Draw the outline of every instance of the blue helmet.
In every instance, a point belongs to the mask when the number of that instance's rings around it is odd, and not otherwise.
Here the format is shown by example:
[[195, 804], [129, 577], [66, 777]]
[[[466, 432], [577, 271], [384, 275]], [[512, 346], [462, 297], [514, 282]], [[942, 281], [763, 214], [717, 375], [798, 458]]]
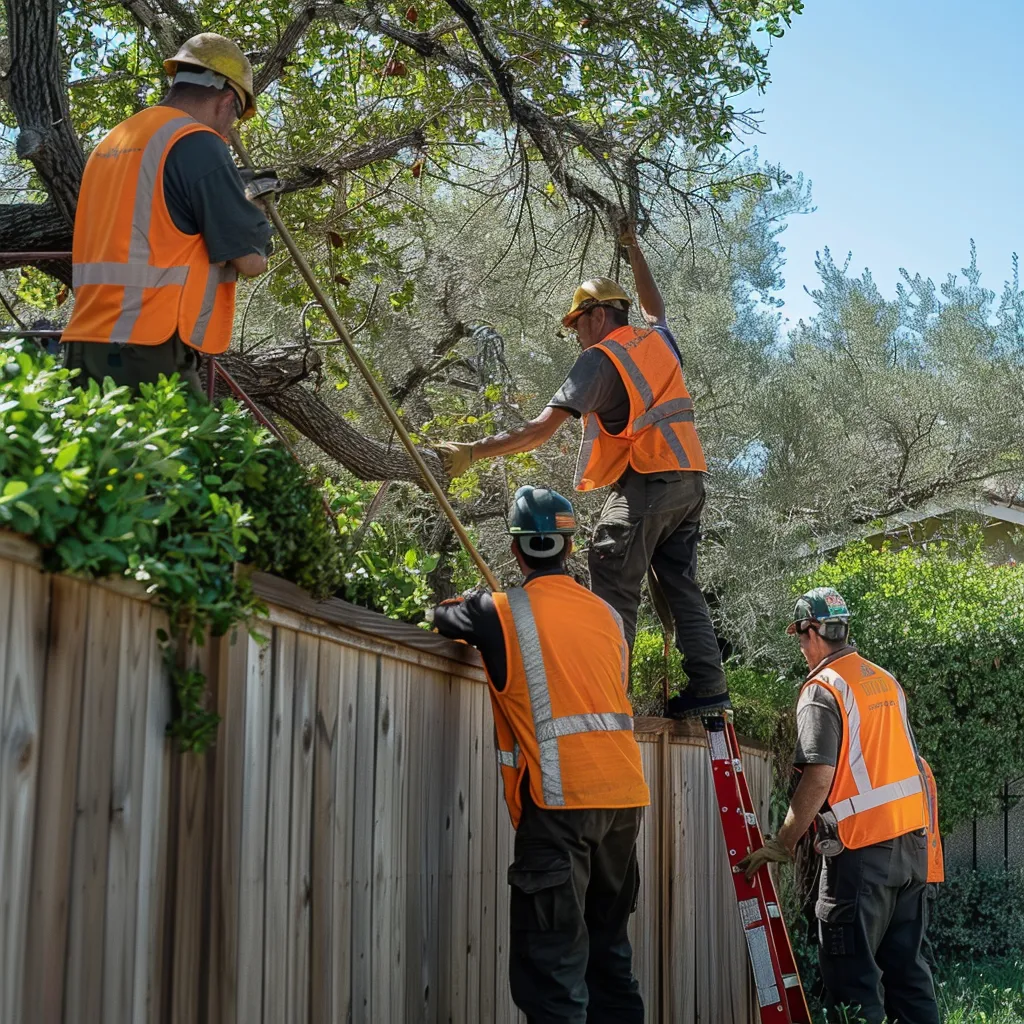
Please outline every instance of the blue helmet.
[[519, 538], [520, 546], [525, 553], [540, 557], [555, 557], [565, 548], [564, 535], [573, 535], [577, 527], [572, 502], [553, 490], [528, 486], [517, 489], [508, 517], [508, 534]]

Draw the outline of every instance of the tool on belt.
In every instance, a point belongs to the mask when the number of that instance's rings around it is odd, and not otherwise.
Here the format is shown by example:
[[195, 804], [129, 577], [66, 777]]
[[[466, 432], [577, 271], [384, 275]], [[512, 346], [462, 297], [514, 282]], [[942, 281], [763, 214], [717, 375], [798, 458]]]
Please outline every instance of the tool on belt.
[[760, 870], [749, 883], [737, 865], [749, 853], [761, 847], [764, 843], [744, 773], [731, 711], [702, 717], [710, 754], [715, 792], [743, 930], [754, 979], [761, 1024], [811, 1024], [811, 1017], [773, 880], [768, 870]]

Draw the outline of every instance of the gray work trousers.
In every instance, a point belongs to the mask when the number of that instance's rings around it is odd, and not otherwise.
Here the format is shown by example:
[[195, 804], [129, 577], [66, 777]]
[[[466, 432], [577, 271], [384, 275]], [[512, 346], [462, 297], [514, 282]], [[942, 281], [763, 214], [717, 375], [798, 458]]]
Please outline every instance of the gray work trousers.
[[522, 816], [515, 836], [514, 861], [507, 874], [511, 889], [509, 981], [513, 1000], [531, 1024], [644, 1024], [644, 1006], [632, 968], [632, 950], [627, 931], [629, 916], [635, 910], [639, 887], [636, 845], [643, 808], [568, 810], [538, 809], [524, 784]]
[[630, 470], [613, 486], [597, 523], [588, 557], [592, 591], [610, 604], [621, 615], [628, 644], [632, 650], [643, 581], [649, 568], [653, 570], [670, 607], [675, 625], [676, 643], [683, 657], [691, 695], [702, 697], [724, 693], [727, 687], [720, 650], [707, 605], [695, 579], [701, 514], [705, 499], [704, 474], [694, 471], [660, 474], [640, 474]]
[[90, 379], [100, 383], [109, 376], [117, 386], [127, 386], [137, 396], [140, 383], [155, 383], [161, 374], [169, 378], [175, 372], [199, 394], [205, 393], [199, 375], [200, 356], [196, 350], [184, 344], [176, 334], [166, 342], [156, 345], [123, 345], [98, 342], [66, 341], [62, 344], [65, 368], [81, 371], [75, 382], [85, 387]]
[[819, 933], [819, 959], [830, 1024], [864, 1021], [868, 1024], [940, 1024], [931, 973], [921, 949], [927, 921], [926, 909], [927, 837], [922, 829], [876, 845], [842, 852], [839, 856], [824, 859], [816, 911]]

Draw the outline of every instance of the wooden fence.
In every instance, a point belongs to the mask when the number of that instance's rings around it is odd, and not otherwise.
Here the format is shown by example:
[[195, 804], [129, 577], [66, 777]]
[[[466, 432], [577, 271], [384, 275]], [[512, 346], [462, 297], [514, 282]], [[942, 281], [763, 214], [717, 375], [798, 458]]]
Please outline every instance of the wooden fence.
[[[163, 617], [136, 587], [43, 575], [33, 546], [0, 533], [0, 1019], [4, 1024], [338, 1022], [517, 1022], [507, 989], [508, 893], [505, 874], [513, 835], [500, 796], [486, 689], [475, 651], [337, 600], [317, 605], [296, 588], [268, 576], [254, 579], [270, 610], [263, 646], [243, 632], [210, 642], [199, 654], [222, 719], [215, 748], [203, 757], [179, 754], [164, 736], [170, 697], [154, 634]], [[641, 837], [642, 893], [631, 931], [649, 1020], [688, 1024], [750, 1024], [757, 1020], [701, 731], [683, 723], [639, 719], [637, 729], [653, 798]], [[744, 760], [755, 799], [767, 801], [770, 770], [764, 751], [748, 746]]]

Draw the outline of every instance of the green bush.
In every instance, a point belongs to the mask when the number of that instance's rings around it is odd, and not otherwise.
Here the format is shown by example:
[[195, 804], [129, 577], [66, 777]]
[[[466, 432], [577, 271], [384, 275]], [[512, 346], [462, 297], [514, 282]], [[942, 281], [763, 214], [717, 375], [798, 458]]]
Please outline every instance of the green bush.
[[[167, 611], [174, 630], [200, 644], [207, 630], [219, 635], [260, 609], [246, 575], [233, 571], [239, 561], [285, 576], [321, 599], [339, 592], [414, 617], [427, 602], [422, 577], [431, 562], [406, 544], [395, 568], [391, 538], [371, 529], [357, 551], [351, 550], [363, 494], [335, 492], [337, 528], [325, 511], [320, 490], [306, 471], [233, 401], [217, 409], [174, 380], [143, 386], [137, 399], [125, 389], [75, 388], [68, 373], [33, 347], [14, 342], [0, 345], [0, 525], [31, 537], [41, 546], [46, 569], [97, 577], [121, 574], [143, 583]], [[203, 749], [214, 733], [217, 718], [205, 706], [205, 683], [194, 671], [174, 665], [178, 710], [171, 730], [185, 749]], [[367, 584], [355, 563], [389, 567]]]
[[953, 872], [946, 882], [938, 886], [928, 933], [929, 941], [939, 960], [945, 962], [968, 961], [984, 958], [1024, 957], [1024, 917], [1020, 914], [1024, 902], [1024, 871], [966, 871]]
[[[759, 740], [776, 750], [792, 750], [792, 720], [797, 690], [792, 683], [776, 673], [765, 672], [740, 664], [728, 663], [726, 671], [731, 699], [734, 706], [736, 727], [740, 735]], [[632, 698], [635, 714], [662, 714], [663, 682], [666, 671], [662, 633], [652, 630], [639, 630], [634, 641], [631, 671]], [[670, 651], [667, 668], [671, 693], [678, 692], [686, 680], [682, 657], [674, 646]]]
[[942, 829], [947, 832], [977, 813], [984, 814], [996, 809], [997, 781], [1024, 775], [1024, 749], [1019, 741], [1024, 722], [1024, 569], [987, 564], [980, 534], [972, 533], [955, 546], [940, 544], [921, 549], [877, 550], [863, 543], [845, 548], [834, 560], [798, 586], [832, 585], [842, 593], [853, 611], [852, 636], [865, 656], [895, 674], [908, 692], [910, 716], [920, 748], [933, 767], [937, 782]]

